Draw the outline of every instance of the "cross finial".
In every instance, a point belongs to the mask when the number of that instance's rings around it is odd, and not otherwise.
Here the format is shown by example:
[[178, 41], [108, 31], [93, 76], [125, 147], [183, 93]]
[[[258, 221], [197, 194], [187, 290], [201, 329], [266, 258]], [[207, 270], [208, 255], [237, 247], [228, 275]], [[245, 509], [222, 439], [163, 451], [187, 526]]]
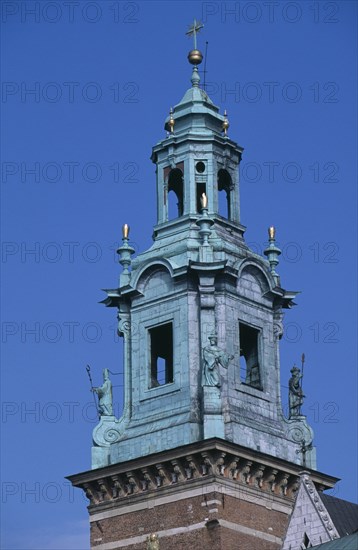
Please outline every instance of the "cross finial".
[[195, 18], [193, 24], [186, 33], [186, 35], [191, 36], [193, 35], [194, 41], [194, 48], [196, 51], [197, 47], [197, 34], [204, 26], [200, 21], [196, 21], [196, 19]]

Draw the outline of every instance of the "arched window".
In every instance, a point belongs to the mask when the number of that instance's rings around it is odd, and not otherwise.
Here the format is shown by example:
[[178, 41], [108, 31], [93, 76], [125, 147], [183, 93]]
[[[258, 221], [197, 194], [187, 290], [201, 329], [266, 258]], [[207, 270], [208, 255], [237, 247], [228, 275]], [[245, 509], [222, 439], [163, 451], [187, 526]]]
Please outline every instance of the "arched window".
[[150, 361], [149, 384], [149, 388], [153, 388], [173, 382], [173, 330], [171, 322], [151, 328], [148, 332], [149, 334], [149, 349]]
[[177, 168], [170, 170], [168, 181], [168, 219], [170, 220], [183, 215], [184, 205], [183, 180], [183, 174], [181, 170]]
[[232, 188], [232, 180], [230, 175], [228, 171], [224, 169], [220, 169], [218, 172], [218, 193], [219, 213], [220, 215], [229, 219], [231, 218], [230, 192]]
[[245, 324], [240, 322], [239, 327], [240, 353], [240, 362], [241, 378], [242, 382], [252, 387], [262, 390], [261, 375], [259, 356], [259, 331]]

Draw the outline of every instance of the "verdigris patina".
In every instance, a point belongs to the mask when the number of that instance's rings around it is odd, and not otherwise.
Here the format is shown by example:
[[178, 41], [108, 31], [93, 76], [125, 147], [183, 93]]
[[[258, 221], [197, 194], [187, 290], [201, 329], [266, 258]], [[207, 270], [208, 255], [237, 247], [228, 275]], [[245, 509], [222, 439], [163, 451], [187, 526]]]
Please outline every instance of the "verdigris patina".
[[112, 384], [109, 378], [109, 371], [106, 367], [103, 371], [103, 382], [102, 386], [92, 388], [93, 392], [97, 393], [99, 400], [99, 412], [101, 416], [109, 416], [113, 415], [113, 407]]
[[221, 379], [219, 369], [219, 365], [225, 368], [228, 368], [229, 363], [234, 357], [233, 355], [229, 355], [217, 346], [217, 335], [211, 335], [208, 337], [210, 344], [203, 349], [203, 363], [202, 384], [205, 386], [212, 386], [221, 387]]

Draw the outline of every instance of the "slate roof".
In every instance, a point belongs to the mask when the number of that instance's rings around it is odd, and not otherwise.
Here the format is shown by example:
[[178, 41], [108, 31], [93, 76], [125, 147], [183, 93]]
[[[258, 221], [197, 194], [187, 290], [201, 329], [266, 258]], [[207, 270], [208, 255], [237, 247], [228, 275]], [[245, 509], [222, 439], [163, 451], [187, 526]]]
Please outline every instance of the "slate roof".
[[324, 543], [314, 547], [315, 550], [320, 550], [318, 549], [327, 550], [358, 550], [358, 533], [354, 533], [354, 534], [338, 539]]
[[[320, 492], [319, 495], [331, 518], [341, 538], [358, 531], [358, 504], [352, 503]], [[357, 544], [354, 550], [358, 550], [358, 544]]]

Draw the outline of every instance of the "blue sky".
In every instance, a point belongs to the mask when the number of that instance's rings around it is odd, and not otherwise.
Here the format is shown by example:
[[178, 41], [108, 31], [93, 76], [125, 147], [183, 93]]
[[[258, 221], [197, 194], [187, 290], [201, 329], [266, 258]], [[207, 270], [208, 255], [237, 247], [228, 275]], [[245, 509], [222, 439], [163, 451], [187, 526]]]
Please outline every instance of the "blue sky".
[[[193, 17], [205, 21], [198, 46], [208, 41], [207, 90], [213, 102], [229, 112], [229, 136], [245, 148], [241, 169], [241, 220], [247, 226], [246, 239], [255, 251], [264, 251], [268, 225], [274, 224], [283, 254], [278, 269], [284, 289], [301, 291], [296, 306], [285, 315], [286, 332], [281, 347], [283, 401], [287, 403], [287, 383], [291, 366], [306, 354], [304, 389], [307, 396], [304, 409], [315, 432], [319, 470], [343, 478], [334, 491], [338, 497], [356, 501], [357, 386], [356, 325], [357, 243], [356, 174], [356, 64], [357, 4], [353, 2], [122, 2], [92, 2], [2, 2], [2, 334], [2, 549], [7, 550], [80, 550], [89, 548], [86, 500], [79, 491], [72, 490], [63, 476], [90, 469], [91, 434], [95, 421], [85, 364], [90, 363], [95, 383], [100, 383], [103, 367], [121, 371], [121, 345], [115, 334], [115, 312], [97, 303], [105, 297], [101, 289], [115, 287], [120, 271], [115, 255], [123, 223], [130, 223], [133, 244], [138, 252], [149, 248], [156, 215], [154, 166], [149, 159], [152, 146], [165, 136], [163, 126], [170, 107], [180, 101], [190, 83], [191, 70], [186, 59], [191, 43], [184, 34]], [[121, 380], [114, 381], [117, 413], [121, 407]]]

